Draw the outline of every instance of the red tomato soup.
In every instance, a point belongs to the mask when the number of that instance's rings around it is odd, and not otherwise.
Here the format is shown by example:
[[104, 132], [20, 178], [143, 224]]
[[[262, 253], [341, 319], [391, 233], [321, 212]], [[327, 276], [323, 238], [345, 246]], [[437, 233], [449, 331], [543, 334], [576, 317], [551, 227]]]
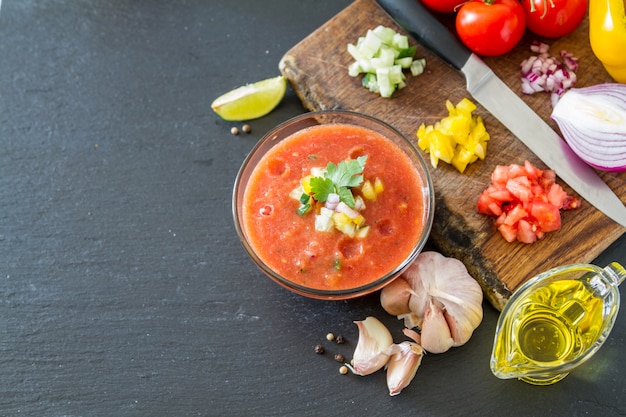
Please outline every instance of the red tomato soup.
[[[346, 124], [328, 124], [310, 127], [283, 140], [269, 151], [255, 168], [244, 194], [243, 223], [250, 244], [262, 261], [279, 274], [297, 284], [320, 290], [338, 290], [360, 287], [380, 278], [394, 269], [408, 256], [417, 243], [423, 230], [424, 202], [421, 186], [422, 181], [407, 155], [389, 139], [368, 129]], [[364, 238], [351, 238], [334, 228], [331, 232], [315, 231], [315, 213], [298, 215], [299, 201], [289, 195], [313, 167], [324, 168], [330, 162], [337, 164], [343, 160], [354, 159], [366, 155], [367, 159], [363, 172], [364, 180], [374, 181], [377, 176], [382, 182], [385, 190], [373, 201], [366, 200], [366, 208], [360, 212], [371, 229]], [[356, 197], [360, 190], [353, 190]]]

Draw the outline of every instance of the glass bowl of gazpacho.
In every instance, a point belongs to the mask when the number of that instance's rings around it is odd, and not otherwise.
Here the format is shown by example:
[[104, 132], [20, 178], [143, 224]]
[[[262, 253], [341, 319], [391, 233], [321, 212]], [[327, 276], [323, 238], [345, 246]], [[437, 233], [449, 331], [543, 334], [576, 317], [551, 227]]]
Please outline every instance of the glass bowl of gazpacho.
[[412, 143], [394, 128], [375, 118], [354, 112], [331, 110], [306, 113], [289, 120], [269, 131], [256, 145], [243, 162], [235, 181], [232, 204], [236, 231], [248, 255], [265, 274], [282, 286], [298, 294], [319, 299], [347, 299], [362, 296], [382, 288], [405, 270], [422, 250], [429, 236], [434, 216], [434, 192], [431, 178], [425, 163]]

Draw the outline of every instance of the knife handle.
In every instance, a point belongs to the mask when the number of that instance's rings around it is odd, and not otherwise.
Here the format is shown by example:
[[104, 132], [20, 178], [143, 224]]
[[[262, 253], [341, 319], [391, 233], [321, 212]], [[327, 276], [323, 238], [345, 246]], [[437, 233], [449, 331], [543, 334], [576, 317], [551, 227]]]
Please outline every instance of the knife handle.
[[381, 7], [404, 29], [415, 38], [418, 42], [441, 58], [457, 70], [461, 70], [472, 54], [450, 31], [433, 16], [419, 0], [376, 0]]

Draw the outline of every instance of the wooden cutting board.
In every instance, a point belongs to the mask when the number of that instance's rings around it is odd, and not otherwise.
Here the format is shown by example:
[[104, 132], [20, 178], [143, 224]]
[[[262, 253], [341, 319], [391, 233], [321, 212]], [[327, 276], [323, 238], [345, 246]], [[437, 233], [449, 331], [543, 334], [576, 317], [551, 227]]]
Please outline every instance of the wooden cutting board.
[[[513, 291], [524, 282], [538, 273], [563, 264], [590, 262], [626, 231], [585, 201], [582, 208], [562, 213], [562, 228], [533, 244], [507, 243], [495, 228], [491, 219], [476, 211], [477, 198], [490, 181], [490, 175], [496, 165], [523, 164], [526, 159], [542, 169], [547, 168], [534, 154], [483, 108], [479, 104], [476, 113], [482, 117], [491, 136], [486, 160], [470, 165], [463, 175], [443, 162], [436, 170], [430, 167], [436, 195], [435, 221], [430, 240], [443, 254], [461, 259], [483, 288], [487, 299], [499, 310]], [[425, 73], [417, 77], [408, 76], [408, 85], [387, 100], [361, 87], [361, 79], [350, 77], [347, 69], [352, 60], [346, 49], [348, 43], [354, 43], [370, 29], [382, 24], [404, 33], [373, 0], [357, 0], [286, 53], [280, 63], [281, 72], [287, 77], [292, 88], [309, 110], [342, 109], [365, 113], [387, 122], [414, 141], [417, 128], [421, 123], [432, 124], [447, 115], [445, 100], [455, 103], [465, 97], [475, 102], [467, 92], [463, 75], [450, 67], [411, 38], [411, 45], [418, 44], [416, 57], [425, 57], [427, 62]], [[551, 107], [549, 94], [544, 93], [528, 96], [520, 94], [519, 64], [532, 54], [530, 45], [537, 37], [527, 34], [514, 51], [504, 56], [484, 59], [497, 75], [549, 124], [558, 131], [557, 125], [550, 120]], [[591, 51], [588, 36], [588, 23], [586, 20], [575, 32], [558, 40], [542, 40], [551, 45], [551, 54], [557, 56], [562, 49], [572, 53], [579, 59], [578, 87], [613, 81]], [[599, 173], [622, 200], [626, 204], [626, 173]], [[453, 21], [450, 16], [438, 16], [450, 28]], [[558, 181], [569, 194], [574, 193], [565, 183]], [[422, 154], [428, 163], [428, 155]]]

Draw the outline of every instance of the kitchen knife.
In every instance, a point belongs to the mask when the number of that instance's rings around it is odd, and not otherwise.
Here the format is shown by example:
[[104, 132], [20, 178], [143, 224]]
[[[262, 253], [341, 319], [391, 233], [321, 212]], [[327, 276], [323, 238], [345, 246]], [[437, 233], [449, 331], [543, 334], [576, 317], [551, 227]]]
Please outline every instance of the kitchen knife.
[[500, 79], [493, 72], [480, 58], [468, 49], [417, 0], [377, 0], [378, 4], [403, 28], [424, 46], [436, 54], [454, 68], [465, 75], [468, 92], [486, 109], [516, 136], [566, 183], [582, 197], [621, 226], [626, 227], [626, 207], [594, 170], [579, 158], [548, 124], [543, 121], [529, 106]]

